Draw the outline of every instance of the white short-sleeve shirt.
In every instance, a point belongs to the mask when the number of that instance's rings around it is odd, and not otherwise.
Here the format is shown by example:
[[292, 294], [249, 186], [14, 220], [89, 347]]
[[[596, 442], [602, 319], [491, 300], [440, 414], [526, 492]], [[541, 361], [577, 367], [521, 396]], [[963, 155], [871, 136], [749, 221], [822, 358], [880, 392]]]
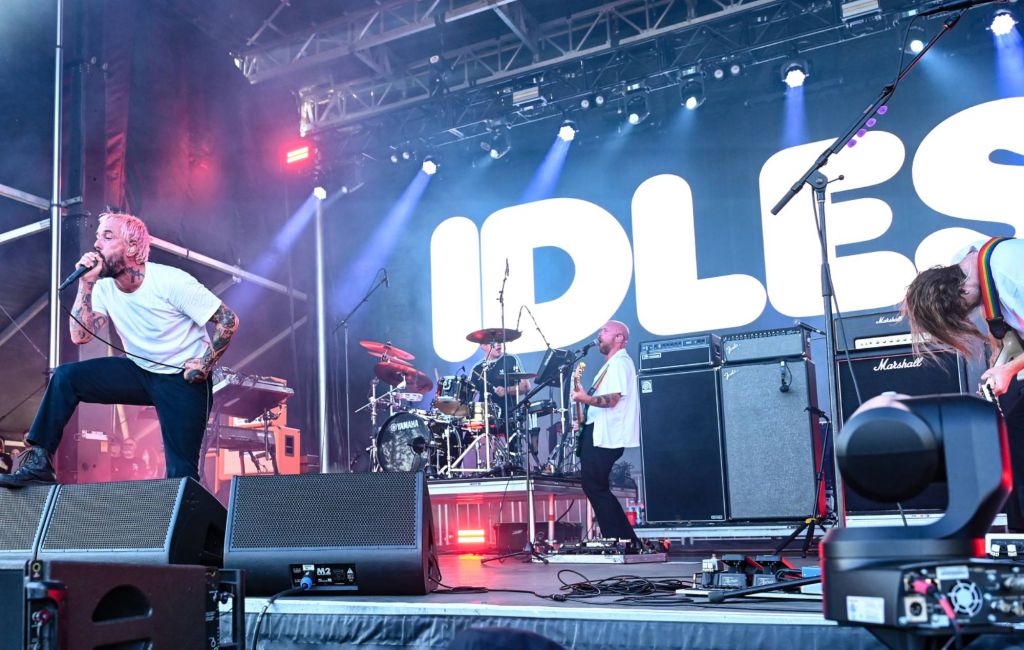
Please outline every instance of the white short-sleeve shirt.
[[[990, 266], [998, 294], [1005, 323], [1018, 332], [1024, 332], [1024, 239], [1009, 239], [998, 244], [991, 255]], [[958, 252], [954, 257], [952, 264], [958, 264], [973, 251], [978, 251], [989, 240], [985, 239], [974, 243]]]
[[92, 308], [94, 312], [107, 316], [119, 335], [131, 360], [144, 369], [159, 374], [179, 373], [187, 360], [202, 357], [209, 347], [210, 341], [205, 326], [221, 304], [221, 300], [189, 274], [174, 267], [147, 262], [143, 282], [135, 292], [126, 293], [117, 288], [113, 278], [101, 278], [95, 284], [92, 295]]
[[602, 367], [595, 376], [594, 383], [597, 387], [594, 396], [618, 393], [622, 396], [614, 408], [589, 407], [587, 417], [587, 423], [594, 423], [593, 438], [595, 447], [610, 448], [639, 447], [640, 429], [640, 414], [636, 371], [633, 361], [624, 349], [619, 349]]

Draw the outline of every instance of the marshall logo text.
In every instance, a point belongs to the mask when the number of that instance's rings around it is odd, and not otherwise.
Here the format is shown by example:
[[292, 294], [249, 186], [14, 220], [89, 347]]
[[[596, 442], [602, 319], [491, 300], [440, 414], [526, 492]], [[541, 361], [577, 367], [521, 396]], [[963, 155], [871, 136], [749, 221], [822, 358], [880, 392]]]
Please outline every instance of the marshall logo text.
[[915, 357], [912, 359], [903, 359], [899, 361], [893, 361], [889, 356], [881, 359], [877, 365], [873, 367], [873, 371], [877, 372], [913, 368], [918, 368], [922, 366], [924, 362], [924, 357]]

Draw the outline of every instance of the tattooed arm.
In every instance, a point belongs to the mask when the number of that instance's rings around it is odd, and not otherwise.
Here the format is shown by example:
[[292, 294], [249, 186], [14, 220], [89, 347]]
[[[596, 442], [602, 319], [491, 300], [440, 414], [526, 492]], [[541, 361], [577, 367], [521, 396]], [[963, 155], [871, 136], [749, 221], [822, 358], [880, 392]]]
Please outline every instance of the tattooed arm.
[[108, 318], [103, 314], [94, 312], [92, 306], [92, 294], [95, 283], [95, 279], [88, 281], [83, 278], [79, 283], [75, 302], [71, 311], [72, 316], [69, 320], [70, 332], [70, 337], [73, 343], [80, 345], [87, 343], [93, 339], [93, 333], [105, 328]]
[[622, 396], [620, 393], [612, 393], [593, 396], [588, 396], [586, 402], [589, 406], [599, 408], [614, 408], [619, 402]]
[[206, 380], [216, 363], [226, 350], [238, 327], [238, 317], [232, 310], [222, 303], [210, 320], [214, 325], [214, 331], [211, 337], [211, 345], [202, 357], [188, 360], [185, 364], [184, 377], [189, 383], [199, 383]]

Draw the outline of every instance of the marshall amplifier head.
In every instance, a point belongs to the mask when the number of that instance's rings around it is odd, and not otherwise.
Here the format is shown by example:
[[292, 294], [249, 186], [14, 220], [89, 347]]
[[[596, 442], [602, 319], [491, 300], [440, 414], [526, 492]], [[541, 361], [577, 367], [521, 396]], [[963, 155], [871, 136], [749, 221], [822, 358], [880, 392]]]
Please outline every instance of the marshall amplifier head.
[[714, 367], [721, 365], [722, 353], [721, 338], [713, 334], [704, 334], [652, 341], [641, 342], [639, 367], [640, 373], [646, 373], [685, 368]]
[[834, 320], [834, 335], [836, 342], [836, 351], [840, 353], [844, 352], [870, 354], [886, 349], [901, 347], [909, 348], [912, 343], [909, 321], [898, 311], [884, 311], [839, 318]]

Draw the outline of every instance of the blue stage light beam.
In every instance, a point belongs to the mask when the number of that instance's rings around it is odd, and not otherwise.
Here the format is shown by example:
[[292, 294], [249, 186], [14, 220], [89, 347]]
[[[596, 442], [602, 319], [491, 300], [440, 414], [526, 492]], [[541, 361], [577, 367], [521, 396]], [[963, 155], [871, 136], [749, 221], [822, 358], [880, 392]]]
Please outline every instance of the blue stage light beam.
[[784, 124], [782, 142], [783, 147], [791, 147], [807, 142], [806, 116], [804, 94], [804, 86], [788, 87], [785, 92], [784, 103]]
[[366, 243], [361, 246], [357, 255], [346, 268], [335, 291], [333, 304], [346, 313], [353, 308], [378, 270], [386, 265], [394, 250], [408, 221], [418, 206], [433, 176], [420, 169]]
[[993, 31], [993, 38], [996, 51], [996, 69], [999, 94], [1003, 97], [1013, 97], [1024, 95], [1024, 38], [1017, 29], [1013, 29], [1002, 35], [997, 35]]
[[521, 196], [520, 203], [526, 203], [551, 198], [554, 194], [572, 143], [556, 136], [543, 161], [534, 174], [530, 182]]

